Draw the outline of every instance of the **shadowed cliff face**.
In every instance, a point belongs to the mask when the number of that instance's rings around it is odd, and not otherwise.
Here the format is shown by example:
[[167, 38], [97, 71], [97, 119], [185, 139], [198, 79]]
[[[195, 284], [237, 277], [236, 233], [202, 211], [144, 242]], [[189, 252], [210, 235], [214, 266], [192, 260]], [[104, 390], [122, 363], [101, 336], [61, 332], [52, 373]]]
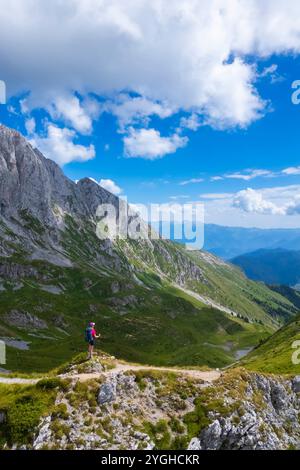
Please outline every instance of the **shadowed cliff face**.
[[[108, 238], [102, 241], [96, 238], [97, 211], [98, 207], [104, 204], [112, 205], [115, 209], [118, 220], [120, 207], [129, 213], [128, 223], [135, 219], [142, 233], [148, 233], [148, 227], [124, 202], [88, 178], [81, 179], [77, 184], [67, 178], [57, 164], [43, 156], [37, 149], [33, 149], [23, 136], [16, 131], [0, 126], [0, 205], [2, 221], [8, 229], [21, 237], [20, 242], [25, 249], [35, 253], [35, 257], [43, 249], [63, 253], [71, 258], [65, 238], [72, 232], [75, 238], [77, 232], [78, 238], [82, 238], [81, 243], [93, 251], [97, 248], [101, 251], [105, 251], [114, 256], [121, 256], [116, 254], [117, 245], [114, 241]], [[168, 249], [169, 243], [165, 242], [156, 244], [146, 239], [132, 244], [141, 249], [141, 259], [146, 254], [146, 260], [152, 257], [156, 247], [158, 256], [163, 256], [171, 265], [174, 259]], [[183, 255], [177, 249], [179, 266], [178, 275], [191, 268], [193, 276], [200, 280], [201, 274], [200, 268], [187, 257]], [[124, 247], [125, 252], [119, 262], [128, 265], [126, 258], [126, 251], [130, 250], [130, 244]], [[86, 237], [88, 231], [91, 238]]]
[[18, 210], [26, 209], [42, 221], [54, 224], [56, 220], [53, 216], [53, 209], [57, 206], [63, 211], [78, 216], [94, 216], [98, 205], [105, 202], [117, 205], [118, 198], [87, 178], [83, 179], [76, 184], [65, 176], [59, 166], [51, 160], [45, 158], [37, 149], [33, 149], [23, 136], [15, 131], [0, 125], [0, 189], [1, 213], [5, 216], [16, 215]]

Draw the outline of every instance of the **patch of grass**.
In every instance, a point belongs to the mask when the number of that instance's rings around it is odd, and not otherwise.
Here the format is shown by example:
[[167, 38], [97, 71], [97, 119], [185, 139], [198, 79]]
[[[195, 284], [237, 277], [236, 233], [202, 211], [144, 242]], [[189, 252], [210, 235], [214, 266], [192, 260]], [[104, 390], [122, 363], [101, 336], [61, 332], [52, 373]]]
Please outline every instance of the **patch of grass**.
[[59, 419], [55, 418], [51, 423], [51, 427], [50, 425], [51, 431], [53, 432], [55, 440], [61, 440], [64, 436], [68, 436], [68, 435], [70, 431], [70, 427], [64, 423]]
[[45, 389], [35, 386], [7, 386], [0, 384], [0, 410], [4, 411], [6, 415], [6, 422], [0, 426], [0, 433], [2, 444], [6, 441], [9, 445], [16, 444], [31, 444], [34, 434], [42, 416], [50, 413], [56, 397], [57, 389]]
[[299, 345], [293, 348], [293, 344], [298, 340], [300, 345], [300, 315], [297, 318], [286, 325], [265, 341], [248, 355], [242, 362], [243, 366], [250, 370], [274, 374], [287, 374], [296, 375], [300, 373], [300, 365], [293, 361], [293, 354], [300, 359], [300, 353], [297, 353], [300, 349]]
[[171, 435], [170, 430], [168, 424], [166, 420], [160, 419], [156, 424], [151, 422], [144, 422], [144, 432], [149, 435], [155, 444], [155, 448], [160, 450], [166, 450], [170, 448], [171, 442]]
[[44, 390], [51, 390], [58, 389], [64, 391], [68, 390], [69, 384], [69, 380], [63, 380], [57, 377], [52, 377], [54, 378], [49, 378], [41, 379], [41, 380], [37, 382], [36, 387], [41, 389]]
[[67, 420], [69, 417], [70, 416], [68, 412], [67, 405], [64, 403], [60, 403], [54, 407], [52, 412], [52, 416], [54, 419], [57, 418], [64, 420]]

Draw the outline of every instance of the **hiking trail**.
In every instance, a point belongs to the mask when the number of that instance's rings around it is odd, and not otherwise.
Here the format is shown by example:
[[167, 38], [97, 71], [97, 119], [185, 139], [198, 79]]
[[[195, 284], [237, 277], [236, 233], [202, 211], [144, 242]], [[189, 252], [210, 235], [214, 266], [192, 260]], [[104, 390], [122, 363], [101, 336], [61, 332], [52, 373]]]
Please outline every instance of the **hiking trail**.
[[[57, 376], [63, 378], [72, 378], [77, 379], [82, 382], [96, 378], [102, 375], [107, 376], [115, 375], [122, 372], [133, 371], [149, 370], [173, 372], [194, 378], [203, 380], [210, 383], [216, 381], [221, 376], [221, 372], [219, 370], [203, 371], [192, 369], [185, 369], [177, 368], [136, 365], [117, 363], [115, 368], [99, 373], [100, 372], [84, 373], [75, 373], [71, 375], [62, 374]], [[31, 385], [35, 384], [41, 380], [49, 377], [45, 376], [40, 378], [32, 379], [20, 378], [0, 377], [0, 383], [10, 385], [16, 384]]]

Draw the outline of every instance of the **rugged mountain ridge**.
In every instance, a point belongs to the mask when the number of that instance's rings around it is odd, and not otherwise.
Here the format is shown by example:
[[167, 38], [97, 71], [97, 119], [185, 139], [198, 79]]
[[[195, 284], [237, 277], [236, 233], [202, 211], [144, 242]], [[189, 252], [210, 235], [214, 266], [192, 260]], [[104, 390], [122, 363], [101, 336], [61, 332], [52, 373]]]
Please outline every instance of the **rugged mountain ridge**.
[[56, 206], [66, 213], [72, 213], [78, 216], [95, 216], [95, 200], [97, 206], [102, 200], [117, 205], [117, 198], [110, 193], [87, 178], [80, 180], [77, 184], [67, 178], [56, 163], [44, 157], [38, 150], [33, 148], [25, 138], [18, 132], [0, 125], [0, 160], [1, 176], [0, 183], [1, 214], [6, 218], [17, 215], [20, 209], [31, 209], [33, 215], [46, 224], [54, 226], [60, 222], [55, 211]]
[[300, 251], [300, 230], [296, 228], [292, 229], [268, 229], [222, 226], [211, 224], [206, 224], [205, 229], [205, 242], [204, 249], [211, 252], [224, 259], [229, 260], [247, 253], [253, 252], [262, 249], [278, 249], [282, 248], [293, 251]]
[[[283, 296], [249, 280], [236, 268], [205, 252], [189, 252], [182, 246], [163, 239], [151, 240], [110, 239], [100, 240], [96, 234], [97, 219], [96, 210], [100, 203], [111, 203], [117, 210], [122, 201], [87, 178], [75, 183], [66, 178], [58, 166], [35, 149], [16, 131], [0, 126], [0, 335], [8, 344], [8, 362], [13, 370], [47, 370], [82, 349], [82, 331], [87, 321], [92, 317], [98, 322], [103, 334], [103, 347], [110, 352], [132, 360], [157, 364], [196, 364], [216, 366], [230, 363], [246, 350], [264, 338], [297, 312], [297, 307]], [[150, 230], [136, 213], [130, 212], [130, 218], [144, 231]], [[45, 357], [42, 366], [36, 358], [41, 354]], [[45, 328], [35, 328], [41, 320]], [[17, 353], [12, 347], [20, 346]], [[19, 345], [15, 338], [22, 339]]]

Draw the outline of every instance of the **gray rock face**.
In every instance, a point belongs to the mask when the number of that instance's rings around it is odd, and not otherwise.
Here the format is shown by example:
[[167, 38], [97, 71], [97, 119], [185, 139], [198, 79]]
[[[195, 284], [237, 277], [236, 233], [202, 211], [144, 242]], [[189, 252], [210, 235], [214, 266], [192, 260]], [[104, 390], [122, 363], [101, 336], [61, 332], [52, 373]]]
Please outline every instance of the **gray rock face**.
[[47, 159], [36, 149], [31, 146], [22, 135], [16, 131], [0, 125], [0, 214], [6, 218], [13, 215], [19, 218], [19, 210], [29, 210], [31, 215], [49, 226], [54, 227], [60, 225], [60, 217], [54, 210], [56, 206], [63, 212], [80, 217], [93, 217], [100, 202], [113, 203], [117, 208], [118, 198], [99, 186], [88, 178], [83, 179], [76, 184], [65, 176], [59, 166], [51, 160]]
[[197, 450], [201, 450], [201, 444], [199, 439], [197, 438], [193, 438], [190, 442], [188, 448], [188, 450], [194, 451]]
[[[220, 449], [229, 450], [257, 450], [261, 449], [272, 450], [294, 448], [300, 448], [300, 424], [299, 420], [300, 410], [300, 400], [295, 393], [299, 386], [299, 376], [292, 381], [277, 380], [257, 374], [253, 374], [247, 389], [245, 398], [241, 396], [239, 406], [243, 413], [233, 410], [228, 416], [221, 416], [216, 412], [212, 411], [210, 416], [212, 420], [211, 424], [202, 430], [201, 434], [190, 442], [189, 449], [216, 450]], [[229, 397], [226, 397], [227, 405], [234, 404]]]
[[104, 383], [101, 387], [99, 393], [98, 397], [98, 401], [99, 405], [108, 404], [112, 402], [116, 399], [116, 382], [112, 380], [112, 381]]
[[111, 289], [113, 294], [115, 294], [119, 292], [120, 291], [120, 287], [119, 282], [115, 281], [111, 284]]
[[39, 429], [33, 443], [33, 449], [38, 450], [42, 449], [44, 445], [49, 443], [51, 439], [51, 427], [50, 429], [51, 423], [51, 416], [47, 416], [41, 423], [39, 427]]
[[19, 264], [13, 263], [9, 263], [11, 264], [4, 264], [0, 265], [0, 277], [3, 277], [4, 279], [17, 280], [21, 278], [28, 277], [36, 277], [38, 274], [37, 270], [31, 266], [24, 266]]
[[99, 405], [105, 404], [109, 404], [115, 401], [117, 397], [120, 398], [124, 397], [127, 398], [138, 392], [138, 387], [135, 380], [135, 376], [128, 376], [122, 373], [112, 374], [105, 383], [101, 385], [100, 390], [98, 396], [98, 401]]
[[34, 315], [27, 312], [15, 310], [11, 310], [6, 316], [5, 314], [5, 321], [11, 325], [22, 328], [42, 329], [46, 329], [47, 327], [47, 323], [43, 320]]
[[[0, 243], [0, 256], [10, 257], [13, 253], [12, 243], [21, 244], [20, 248], [26, 252], [30, 260], [43, 260], [59, 266], [72, 266], [72, 257], [70, 253], [73, 247], [72, 239], [67, 246], [63, 234], [67, 228], [66, 216], [71, 219], [75, 230], [79, 233], [89, 227], [96, 236], [97, 210], [100, 204], [110, 204], [115, 208], [118, 219], [120, 207], [129, 211], [129, 227], [132, 220], [135, 226], [139, 226], [141, 233], [148, 234], [149, 227], [124, 202], [88, 178], [81, 179], [77, 184], [67, 178], [57, 164], [43, 156], [38, 150], [33, 148], [19, 132], [0, 125]], [[160, 272], [163, 270], [165, 275], [170, 275], [174, 281], [182, 285], [189, 280], [205, 280], [202, 272], [198, 265], [178, 250], [176, 254], [176, 262], [174, 262], [174, 246], [170, 250], [167, 242], [162, 243], [158, 240], [137, 240], [133, 248], [128, 246], [124, 248], [125, 253], [120, 253], [112, 240], [106, 239], [101, 241], [95, 238], [91, 243], [83, 233], [82, 238], [86, 238], [86, 252], [90, 252], [91, 258], [96, 265], [110, 268], [119, 273], [125, 269], [133, 278], [134, 269], [126, 256], [139, 258], [142, 262], [149, 263]], [[22, 272], [22, 268], [16, 266], [2, 269], [4, 276], [16, 279], [37, 274], [33, 272]], [[114, 283], [111, 287], [113, 295], [120, 291], [120, 285]], [[165, 263], [161, 263], [162, 259], [170, 265], [169, 272], [166, 272]]]
[[300, 393], [300, 376], [297, 376], [293, 379], [292, 384], [292, 388], [295, 393]]

